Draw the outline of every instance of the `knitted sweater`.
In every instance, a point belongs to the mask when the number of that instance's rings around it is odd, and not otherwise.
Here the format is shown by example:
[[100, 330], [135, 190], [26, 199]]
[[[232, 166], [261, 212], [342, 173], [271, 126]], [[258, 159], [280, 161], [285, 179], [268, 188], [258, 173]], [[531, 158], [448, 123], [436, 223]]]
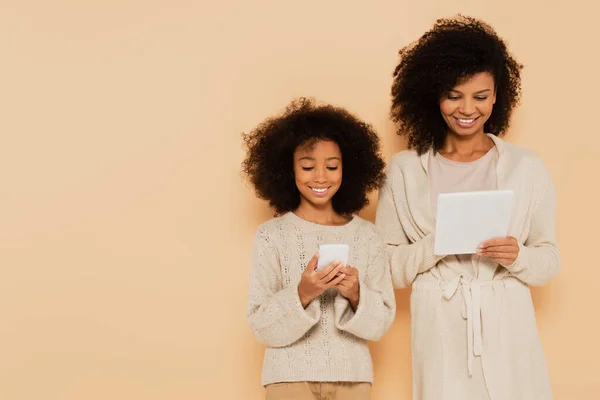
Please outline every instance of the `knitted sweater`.
[[[373, 382], [372, 364], [367, 340], [378, 340], [390, 326], [395, 316], [395, 300], [385, 247], [373, 224], [356, 216], [344, 226], [324, 226], [305, 221], [291, 212], [263, 223], [258, 229], [254, 238], [247, 313], [249, 325], [258, 340], [266, 344], [262, 377], [262, 384], [308, 381], [317, 382]], [[298, 286], [303, 272], [319, 245], [329, 243], [347, 243], [350, 247], [348, 265], [358, 269], [360, 301], [355, 313], [348, 300], [341, 295], [335, 287], [329, 289], [303, 309], [298, 294]]]

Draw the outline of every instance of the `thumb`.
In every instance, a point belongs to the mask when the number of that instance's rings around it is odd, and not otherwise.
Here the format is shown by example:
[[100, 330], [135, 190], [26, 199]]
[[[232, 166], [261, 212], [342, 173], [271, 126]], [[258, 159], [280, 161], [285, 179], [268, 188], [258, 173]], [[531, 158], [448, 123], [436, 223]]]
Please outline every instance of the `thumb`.
[[314, 272], [318, 265], [319, 253], [315, 253], [312, 257], [307, 266], [307, 271], [308, 269], [311, 273]]

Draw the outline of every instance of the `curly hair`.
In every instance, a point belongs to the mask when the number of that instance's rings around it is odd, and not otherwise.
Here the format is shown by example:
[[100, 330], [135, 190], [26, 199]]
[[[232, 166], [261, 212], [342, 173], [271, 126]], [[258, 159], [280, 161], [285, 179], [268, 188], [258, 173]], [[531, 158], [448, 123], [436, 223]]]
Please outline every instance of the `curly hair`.
[[523, 66], [515, 60], [509, 52], [505, 43], [487, 23], [460, 14], [456, 17], [449, 19], [439, 19], [433, 27], [414, 43], [403, 48], [399, 52], [400, 60], [393, 73], [391, 117], [397, 124], [397, 134], [408, 137], [408, 147], [416, 149], [420, 155], [433, 147], [437, 151], [443, 146], [448, 128], [439, 110], [440, 99], [454, 87], [479, 72], [488, 72], [492, 74], [496, 88], [496, 101], [492, 114], [485, 124], [484, 129], [489, 133], [496, 135], [504, 133], [508, 127], [513, 109], [520, 102], [521, 90], [520, 72]]
[[367, 194], [381, 185], [385, 178], [384, 169], [385, 165], [380, 153], [379, 139], [372, 126], [362, 121], [345, 110], [331, 105], [317, 105], [312, 99], [300, 98], [291, 102], [282, 114], [266, 119], [249, 133], [242, 134], [248, 154], [242, 164], [242, 172], [253, 185], [258, 197], [268, 201], [277, 216], [299, 208], [301, 196], [295, 182], [293, 158], [295, 150], [302, 145], [310, 145], [319, 140], [332, 141], [338, 144], [342, 155], [343, 169], [343, 179], [339, 189], [332, 198], [333, 208], [339, 215], [348, 215], [358, 211], [368, 204]]

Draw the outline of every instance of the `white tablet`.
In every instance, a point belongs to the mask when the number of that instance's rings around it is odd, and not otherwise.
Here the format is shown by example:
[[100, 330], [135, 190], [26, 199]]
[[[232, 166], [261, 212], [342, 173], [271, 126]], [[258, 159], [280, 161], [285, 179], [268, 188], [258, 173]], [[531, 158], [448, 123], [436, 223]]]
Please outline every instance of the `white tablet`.
[[319, 246], [319, 257], [317, 267], [316, 269], [317, 271], [325, 267], [331, 263], [335, 261], [340, 260], [345, 267], [348, 261], [349, 249], [349, 245], [345, 244], [324, 244]]
[[507, 236], [514, 200], [514, 192], [506, 190], [495, 190], [491, 191], [445, 193], [438, 196], [434, 252], [435, 255], [468, 254], [476, 254], [477, 247], [482, 242], [494, 238]]

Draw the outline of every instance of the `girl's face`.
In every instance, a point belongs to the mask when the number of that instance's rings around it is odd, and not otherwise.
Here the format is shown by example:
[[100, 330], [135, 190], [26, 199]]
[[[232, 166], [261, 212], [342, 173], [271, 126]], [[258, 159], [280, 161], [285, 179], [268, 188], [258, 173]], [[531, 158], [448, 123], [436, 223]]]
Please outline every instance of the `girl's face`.
[[316, 208], [322, 208], [326, 206], [330, 206], [333, 197], [340, 187], [342, 182], [342, 155], [338, 144], [332, 141], [319, 140], [309, 145], [301, 145], [294, 151], [294, 164], [295, 182], [301, 196], [301, 202], [307, 202]]
[[488, 72], [482, 72], [474, 75], [456, 86], [441, 98], [440, 103], [440, 111], [451, 133], [461, 136], [468, 136], [484, 133], [484, 125], [491, 115], [496, 100], [496, 96], [493, 76]]

